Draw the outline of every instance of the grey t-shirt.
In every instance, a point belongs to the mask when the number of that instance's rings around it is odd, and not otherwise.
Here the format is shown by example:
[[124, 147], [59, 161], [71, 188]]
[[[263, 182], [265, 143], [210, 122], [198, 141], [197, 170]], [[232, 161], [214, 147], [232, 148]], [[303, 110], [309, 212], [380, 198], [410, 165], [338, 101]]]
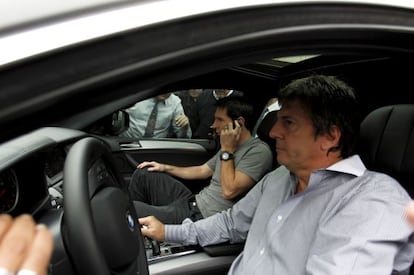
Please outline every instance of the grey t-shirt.
[[[247, 175], [257, 182], [269, 171], [271, 170], [273, 156], [268, 145], [259, 139], [257, 138], [251, 138], [241, 145], [234, 153], [234, 158], [235, 170], [243, 173]], [[223, 198], [221, 186], [221, 169], [220, 152], [219, 152], [206, 163], [214, 172], [210, 184], [206, 187], [198, 194], [196, 196], [197, 205], [204, 218], [227, 209], [231, 207], [238, 200], [227, 200]]]

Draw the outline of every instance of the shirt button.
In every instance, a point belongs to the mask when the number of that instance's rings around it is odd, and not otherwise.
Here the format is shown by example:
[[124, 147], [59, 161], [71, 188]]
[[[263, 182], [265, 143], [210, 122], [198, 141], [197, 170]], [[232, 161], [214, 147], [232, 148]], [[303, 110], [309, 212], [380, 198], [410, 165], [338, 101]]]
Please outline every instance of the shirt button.
[[280, 215], [277, 217], [278, 222], [280, 222], [281, 221], [283, 217]]
[[260, 251], [260, 255], [263, 255], [265, 250], [263, 247]]

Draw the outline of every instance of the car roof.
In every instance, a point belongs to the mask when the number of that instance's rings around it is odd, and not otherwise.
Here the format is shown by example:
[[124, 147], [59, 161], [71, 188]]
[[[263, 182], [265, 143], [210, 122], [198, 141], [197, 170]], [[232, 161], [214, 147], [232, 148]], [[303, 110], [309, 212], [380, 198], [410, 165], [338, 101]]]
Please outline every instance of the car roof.
[[[11, 25], [18, 25], [23, 23], [30, 22], [45, 18], [72, 13], [72, 14], [90, 10], [98, 10], [104, 7], [115, 6], [120, 6], [128, 3], [133, 4], [146, 5], [166, 1], [142, 0], [90, 0], [86, 1], [80, 0], [69, 0], [62, 2], [57, 2], [53, 0], [39, 0], [35, 1], [29, 0], [20, 0], [18, 5], [12, 0], [5, 0], [0, 2], [0, 9], [9, 11], [3, 14], [0, 20], [1, 29]], [[203, 12], [208, 11], [219, 10], [239, 7], [256, 6], [268, 4], [299, 3], [308, 2], [319, 3], [324, 2], [339, 3], [343, 2], [363, 4], [370, 4], [396, 6], [408, 8], [413, 7], [412, 1], [408, 0], [316, 0], [248, 0], [230, 0], [226, 1], [214, 0], [207, 1], [199, 0], [195, 5], [193, 0], [167, 0], [177, 6], [177, 9], [185, 5], [188, 8], [184, 12], [188, 14], [194, 12], [193, 6], [199, 6], [198, 10]], [[175, 14], [178, 10], [158, 10], [158, 13], [164, 16], [171, 14]]]
[[[236, 0], [199, 0], [195, 1], [189, 0], [148, 1], [110, 0], [93, 0], [89, 1], [75, 0], [60, 2], [52, 0], [31, 1], [25, 0], [16, 5], [14, 1], [0, 1], [0, 10], [9, 11], [0, 17], [0, 51], [4, 53], [0, 58], [0, 66], [15, 62], [25, 58], [78, 43], [87, 41], [133, 29], [140, 28], [153, 24], [197, 15], [256, 6], [275, 5], [316, 4], [320, 3], [329, 4], [349, 4], [384, 5], [414, 9], [414, 2], [407, 0], [400, 1], [378, 0], [344, 0], [346, 1], [322, 0], [317, 1], [309, 0], [302, 1], [296, 0], [246, 0], [242, 1]], [[32, 45], [29, 47], [22, 47], [22, 45]]]
[[0, 6], [1, 10], [6, 11], [7, 9], [7, 13], [3, 13], [0, 19], [0, 28], [3, 29], [13, 28], [20, 25], [27, 25], [41, 21], [47, 18], [53, 18], [66, 16], [71, 14], [73, 15], [95, 9], [96, 10], [112, 6], [110, 5], [132, 2], [129, 0], [90, 0], [86, 1], [80, 0], [73, 0], [58, 2], [57, 1], [43, 0], [34, 1], [28, 0], [20, 0], [18, 6], [15, 1], [9, 0], [0, 1]]

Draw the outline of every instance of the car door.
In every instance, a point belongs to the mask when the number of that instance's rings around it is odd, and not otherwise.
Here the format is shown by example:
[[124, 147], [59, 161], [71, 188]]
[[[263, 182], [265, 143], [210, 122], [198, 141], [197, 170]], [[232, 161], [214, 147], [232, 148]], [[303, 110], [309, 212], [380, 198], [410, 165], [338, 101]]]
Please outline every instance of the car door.
[[[159, 97], [154, 97], [138, 101], [128, 108], [118, 111], [91, 128], [91, 133], [97, 133], [92, 129], [106, 129], [98, 133], [99, 137], [104, 139], [110, 146], [117, 165], [124, 179], [128, 183], [137, 165], [144, 161], [154, 161], [179, 166], [188, 166], [201, 165], [211, 158], [217, 151], [219, 145], [219, 141], [212, 132], [211, 125], [214, 119], [215, 104], [211, 102], [205, 112], [201, 114], [202, 118], [200, 120], [200, 112], [203, 108], [197, 108], [197, 97], [207, 95], [213, 90], [199, 90], [199, 95], [190, 90], [171, 92], [169, 97], [158, 106], [152, 104]], [[183, 181], [195, 194], [209, 183], [209, 179], [199, 180]], [[153, 109], [158, 111], [151, 135], [145, 133], [149, 126]], [[106, 127], [109, 119], [111, 127], [116, 124], [123, 126], [116, 129]], [[177, 117], [186, 124], [182, 127], [178, 126]], [[176, 104], [170, 103], [174, 100]]]

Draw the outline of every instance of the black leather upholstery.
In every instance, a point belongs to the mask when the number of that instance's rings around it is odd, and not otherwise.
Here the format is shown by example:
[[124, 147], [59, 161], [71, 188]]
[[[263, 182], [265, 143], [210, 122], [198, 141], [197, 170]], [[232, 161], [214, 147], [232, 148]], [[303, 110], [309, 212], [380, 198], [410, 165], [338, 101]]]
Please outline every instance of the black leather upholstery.
[[407, 104], [405, 105], [393, 105], [382, 107], [371, 112], [361, 123], [360, 134], [359, 152], [364, 163], [368, 169], [381, 172], [386, 173], [398, 180], [407, 191], [412, 198], [414, 194], [414, 135], [413, 131], [414, 121], [414, 104]]
[[[377, 109], [368, 114], [361, 124], [360, 128], [359, 153], [364, 163], [368, 169], [385, 173], [395, 178], [407, 191], [412, 198], [414, 194], [414, 138], [413, 134], [414, 122], [414, 104], [405, 104], [403, 105], [395, 105], [385, 106]], [[414, 265], [412, 265], [409, 274], [414, 275]]]

